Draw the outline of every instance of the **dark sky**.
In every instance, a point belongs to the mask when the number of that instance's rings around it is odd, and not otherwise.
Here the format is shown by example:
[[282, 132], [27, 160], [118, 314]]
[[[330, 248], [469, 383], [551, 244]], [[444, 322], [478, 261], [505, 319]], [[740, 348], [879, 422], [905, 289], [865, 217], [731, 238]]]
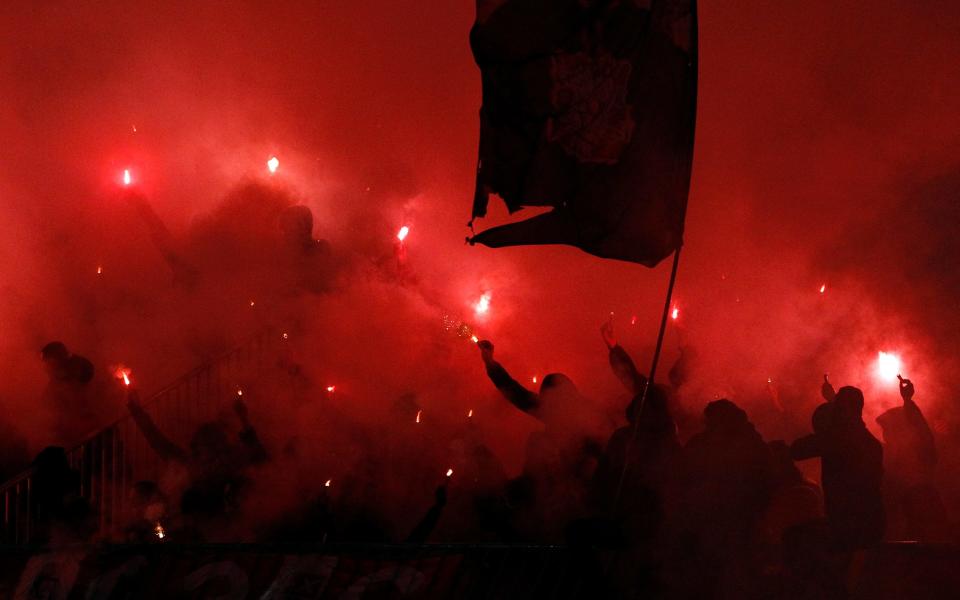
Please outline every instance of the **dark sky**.
[[[350, 2], [5, 2], [0, 9], [0, 228], [2, 403], [29, 402], [43, 385], [35, 350], [54, 337], [104, 363], [124, 360], [154, 373], [155, 384], [201, 359], [190, 332], [248, 304], [243, 291], [191, 299], [166, 291], [170, 278], [138, 221], [118, 196], [117, 177], [127, 167], [175, 236], [187, 237], [238, 184], [267, 180], [264, 163], [274, 153], [282, 164], [269, 183], [314, 211], [315, 233], [352, 258], [340, 292], [277, 314], [310, 314], [330, 351], [324, 377], [344, 386], [370, 368], [384, 376], [364, 393], [388, 395], [438, 382], [435, 397], [455, 392], [490, 396], [472, 348], [438, 349], [426, 329], [436, 328], [438, 308], [468, 317], [479, 295], [491, 292], [491, 314], [476, 327], [497, 343], [498, 356], [522, 377], [563, 369], [599, 400], [616, 392], [597, 329], [613, 310], [623, 344], [647, 365], [668, 271], [600, 260], [568, 248], [466, 248], [478, 133], [479, 77], [467, 43], [475, 5], [465, 0], [357, 0]], [[877, 383], [872, 366], [880, 350], [899, 352], [932, 412], [947, 412], [946, 390], [957, 382], [958, 212], [960, 137], [960, 4], [951, 1], [793, 2], [727, 0], [700, 3], [700, 95], [694, 177], [677, 299], [682, 314], [667, 337], [666, 364], [673, 362], [681, 339], [699, 348], [701, 366], [684, 402], [695, 409], [719, 394], [762, 409], [767, 377], [783, 384], [787, 405], [805, 421], [823, 373], [866, 387], [870, 415], [895, 401], [895, 385]], [[367, 276], [372, 257], [389, 252], [401, 224], [411, 225], [407, 257], [417, 283], [397, 286]], [[98, 263], [110, 278], [95, 278]]]

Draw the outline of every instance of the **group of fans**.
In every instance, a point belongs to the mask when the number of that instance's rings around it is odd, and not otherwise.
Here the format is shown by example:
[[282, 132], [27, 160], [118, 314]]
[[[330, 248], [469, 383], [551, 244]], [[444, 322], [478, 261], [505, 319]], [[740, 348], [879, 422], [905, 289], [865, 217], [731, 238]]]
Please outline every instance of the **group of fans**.
[[[523, 471], [511, 479], [475, 424], [451, 433], [458, 475], [455, 486], [435, 473], [427, 475], [416, 459], [418, 446], [433, 442], [400, 429], [363, 432], [369, 452], [332, 491], [329, 482], [303, 497], [299, 507], [242, 530], [236, 526], [263, 466], [298, 463], [296, 443], [268, 452], [250, 421], [242, 396], [232, 406], [237, 434], [224, 421], [201, 423], [184, 448], [162, 432], [131, 388], [125, 401], [130, 415], [151, 449], [179, 475], [178, 485], [138, 480], [128, 492], [129, 516], [117, 542], [258, 541], [420, 543], [430, 541], [534, 543], [561, 543], [605, 553], [605, 584], [686, 596], [709, 590], [770, 590], [770, 585], [842, 596], [847, 571], [861, 552], [889, 538], [940, 541], [949, 538], [948, 518], [933, 481], [938, 456], [932, 433], [914, 399], [914, 383], [903, 378], [900, 383], [902, 405], [879, 416], [885, 442], [875, 439], [862, 420], [864, 394], [854, 386], [835, 389], [825, 377], [821, 388], [822, 402], [811, 415], [812, 433], [792, 442], [763, 440], [744, 410], [728, 399], [713, 400], [703, 409], [702, 430], [682, 443], [673, 414], [673, 388], [648, 382], [616, 339], [611, 322], [601, 328], [613, 372], [632, 397], [621, 426], [612, 432], [608, 422], [562, 373], [546, 375], [536, 392], [523, 387], [495, 358], [494, 345], [484, 339], [477, 344], [486, 374], [507, 401], [543, 424], [526, 441]], [[33, 508], [47, 542], [95, 538], [95, 516], [80, 494], [78, 473], [70, 469], [63, 447], [50, 446], [33, 461]], [[54, 341], [43, 349], [51, 398], [74, 398], [62, 414], [74, 425], [92, 420], [76, 397], [93, 376], [92, 364]], [[805, 478], [796, 461], [820, 460], [821, 484]], [[392, 408], [399, 415], [419, 411], [414, 397], [401, 397]]]

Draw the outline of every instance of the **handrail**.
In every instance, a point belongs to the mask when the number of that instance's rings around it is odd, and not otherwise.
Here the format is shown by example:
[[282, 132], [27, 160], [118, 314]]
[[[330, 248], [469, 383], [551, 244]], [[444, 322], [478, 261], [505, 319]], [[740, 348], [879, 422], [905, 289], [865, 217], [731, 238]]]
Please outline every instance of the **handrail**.
[[[88, 436], [67, 451], [70, 465], [80, 473], [80, 494], [96, 510], [101, 534], [108, 534], [118, 526], [127, 503], [127, 491], [133, 482], [148, 479], [158, 479], [163, 469], [162, 462], [148, 446], [128, 413]], [[188, 372], [152, 395], [144, 404], [151, 407], [154, 419], [163, 430], [181, 431], [212, 417], [240, 381], [250, 377], [252, 367], [260, 370], [270, 331], [264, 331], [247, 339], [243, 344]], [[31, 488], [33, 472], [32, 467], [0, 485], [0, 509], [3, 517], [0, 523], [0, 544], [21, 544], [34, 542], [37, 535]]]

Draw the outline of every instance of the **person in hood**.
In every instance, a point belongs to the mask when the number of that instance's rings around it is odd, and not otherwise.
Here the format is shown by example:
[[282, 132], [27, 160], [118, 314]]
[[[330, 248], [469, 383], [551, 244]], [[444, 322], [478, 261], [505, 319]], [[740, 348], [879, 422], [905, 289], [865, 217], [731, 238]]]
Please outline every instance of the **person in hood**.
[[477, 344], [488, 376], [505, 398], [518, 409], [534, 417], [544, 425], [543, 430], [531, 434], [527, 441], [525, 462], [522, 475], [508, 485], [508, 498], [517, 509], [520, 522], [518, 529], [525, 529], [531, 537], [556, 539], [567, 523], [585, 512], [588, 486], [601, 455], [603, 433], [602, 418], [594, 406], [581, 395], [572, 381], [563, 373], [553, 373], [544, 377], [538, 392], [530, 391], [513, 379], [502, 365], [494, 359], [494, 345], [485, 339]]

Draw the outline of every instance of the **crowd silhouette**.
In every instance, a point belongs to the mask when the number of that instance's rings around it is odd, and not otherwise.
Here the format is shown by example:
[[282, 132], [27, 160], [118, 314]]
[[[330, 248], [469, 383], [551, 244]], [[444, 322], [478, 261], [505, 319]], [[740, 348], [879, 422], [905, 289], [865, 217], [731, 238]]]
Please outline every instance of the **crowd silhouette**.
[[[114, 541], [145, 543], [212, 541], [259, 541], [415, 543], [446, 541], [567, 544], [595, 563], [606, 594], [642, 591], [664, 597], [761, 597], [773, 594], [798, 597], [845, 597], [851, 572], [862, 553], [887, 539], [951, 541], [949, 518], [934, 481], [938, 447], [916, 400], [914, 382], [900, 378], [901, 404], [878, 417], [883, 443], [872, 435], [863, 419], [864, 394], [853, 386], [834, 387], [825, 375], [821, 387], [822, 402], [811, 414], [809, 434], [794, 440], [764, 440], [745, 410], [727, 398], [706, 403], [699, 430], [683, 442], [674, 417], [676, 386], [682, 382], [693, 350], [687, 349], [670, 373], [671, 386], [649, 382], [616, 339], [611, 320], [600, 328], [612, 373], [630, 395], [622, 420], [615, 424], [562, 373], [547, 374], [536, 390], [526, 389], [495, 357], [494, 343], [484, 339], [476, 343], [487, 377], [508, 403], [543, 424], [525, 440], [525, 458], [520, 473], [511, 479], [475, 423], [432, 439], [398, 427], [361, 432], [367, 452], [334, 494], [328, 485], [304, 498], [298, 510], [256, 525], [244, 539], [236, 540], [237, 525], [260, 468], [282, 460], [297, 460], [295, 444], [270, 452], [260, 440], [241, 395], [232, 404], [233, 425], [222, 420], [200, 423], [184, 448], [159, 429], [133, 387], [128, 390], [126, 408], [149, 447], [178, 476], [162, 481], [136, 481], [128, 492], [126, 523]], [[60, 409], [63, 419], [53, 430], [60, 445], [47, 447], [34, 459], [31, 502], [40, 542], [97, 540], [96, 514], [79, 489], [79, 474], [70, 467], [64, 448], [90, 427], [92, 405], [84, 389], [93, 378], [93, 365], [55, 341], [41, 350], [50, 380], [44, 400]], [[446, 443], [459, 473], [456, 487], [427, 467], [428, 446]], [[419, 421], [420, 408], [414, 394], [400, 397], [391, 408], [399, 422]], [[798, 464], [819, 460], [820, 484], [805, 477]], [[386, 472], [408, 482], [401, 492], [384, 484]]]

